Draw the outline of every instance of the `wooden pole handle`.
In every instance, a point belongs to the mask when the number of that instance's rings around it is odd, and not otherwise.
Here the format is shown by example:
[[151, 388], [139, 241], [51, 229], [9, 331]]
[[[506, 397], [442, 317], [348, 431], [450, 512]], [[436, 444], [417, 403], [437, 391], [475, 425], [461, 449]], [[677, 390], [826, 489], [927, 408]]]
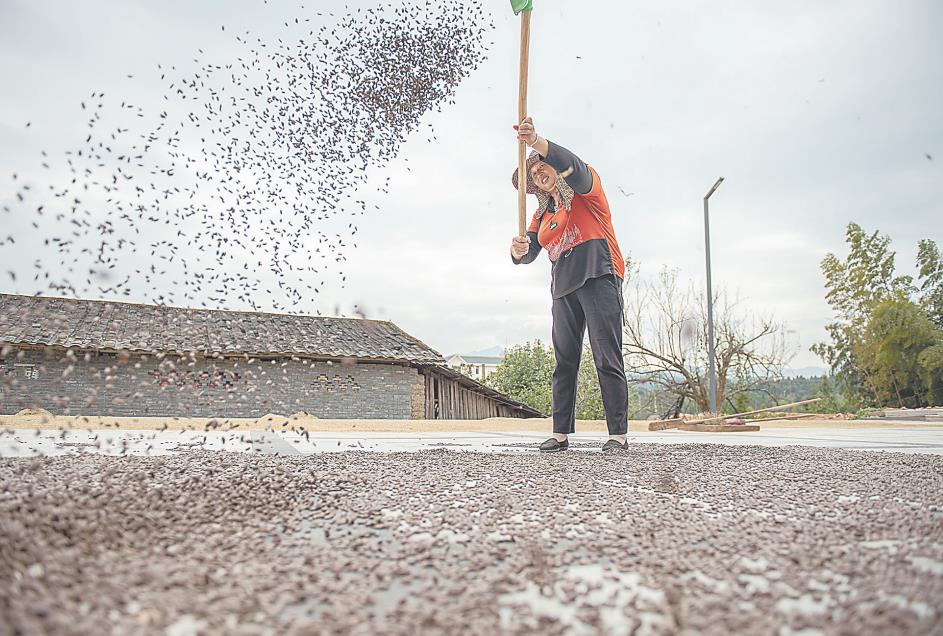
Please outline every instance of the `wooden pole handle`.
[[[518, 123], [522, 122], [527, 116], [527, 93], [531, 10], [525, 10], [520, 13], [521, 22], [519, 84], [518, 115]], [[526, 161], [526, 145], [522, 140], [519, 144], [518, 194], [519, 214], [519, 236], [526, 236], [526, 194], [527, 184]]]

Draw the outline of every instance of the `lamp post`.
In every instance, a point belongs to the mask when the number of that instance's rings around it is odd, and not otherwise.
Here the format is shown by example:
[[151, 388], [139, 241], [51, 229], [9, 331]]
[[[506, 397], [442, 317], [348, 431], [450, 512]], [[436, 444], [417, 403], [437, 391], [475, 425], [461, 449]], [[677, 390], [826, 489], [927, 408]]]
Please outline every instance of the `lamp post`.
[[707, 295], [708, 346], [709, 404], [711, 414], [716, 414], [720, 411], [717, 402], [717, 382], [715, 362], [715, 354], [711, 268], [710, 242], [709, 219], [709, 199], [725, 179], [720, 176], [703, 198], [706, 265]]

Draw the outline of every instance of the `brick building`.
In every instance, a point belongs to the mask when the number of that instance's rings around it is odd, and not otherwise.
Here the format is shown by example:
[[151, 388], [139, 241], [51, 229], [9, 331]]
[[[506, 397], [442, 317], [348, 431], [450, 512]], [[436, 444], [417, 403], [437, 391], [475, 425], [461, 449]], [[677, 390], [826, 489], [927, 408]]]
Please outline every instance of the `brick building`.
[[0, 414], [13, 414], [24, 408], [45, 408], [55, 414], [129, 416], [258, 417], [268, 413], [291, 414], [302, 410], [320, 418], [435, 419], [478, 419], [486, 417], [538, 417], [542, 414], [444, 366], [442, 355], [388, 321], [181, 308], [125, 303], [0, 294]]

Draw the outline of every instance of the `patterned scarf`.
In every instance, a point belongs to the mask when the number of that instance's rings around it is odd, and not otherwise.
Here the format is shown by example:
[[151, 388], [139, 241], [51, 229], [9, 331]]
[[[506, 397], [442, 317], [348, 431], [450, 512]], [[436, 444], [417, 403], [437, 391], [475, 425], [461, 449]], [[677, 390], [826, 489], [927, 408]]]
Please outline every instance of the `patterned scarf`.
[[[539, 205], [535, 218], [539, 221], [552, 199], [552, 195], [537, 187], [533, 180], [531, 173], [531, 168], [541, 158], [536, 151], [532, 151], [526, 161], [527, 185], [526, 193], [535, 195], [538, 199]], [[568, 170], [563, 173], [558, 172], [555, 186], [559, 200], [564, 209], [570, 211], [574, 191], [566, 181], [564, 175], [568, 175], [572, 170]], [[518, 170], [515, 170], [512, 176], [512, 183], [516, 190], [518, 186]]]

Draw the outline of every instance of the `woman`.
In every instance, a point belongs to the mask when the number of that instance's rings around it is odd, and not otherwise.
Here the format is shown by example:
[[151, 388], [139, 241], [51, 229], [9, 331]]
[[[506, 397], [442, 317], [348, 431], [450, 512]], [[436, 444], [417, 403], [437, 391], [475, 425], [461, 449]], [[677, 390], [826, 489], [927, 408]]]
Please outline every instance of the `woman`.
[[[553, 436], [540, 445], [541, 452], [556, 452], [568, 449], [568, 434], [575, 432], [575, 407], [577, 382], [584, 332], [588, 326], [591, 347], [603, 398], [609, 436], [602, 451], [627, 450], [627, 388], [622, 357], [623, 310], [621, 285], [624, 274], [624, 262], [614, 233], [609, 206], [597, 172], [569, 151], [538, 136], [531, 117], [514, 127], [519, 139], [533, 149], [527, 161], [527, 192], [537, 196], [539, 204], [525, 236], [512, 238], [511, 254], [514, 264], [533, 262], [542, 248], [547, 250], [552, 266], [552, 339], [556, 362], [552, 378]], [[512, 177], [513, 187], [518, 188], [518, 174], [516, 170]]]

